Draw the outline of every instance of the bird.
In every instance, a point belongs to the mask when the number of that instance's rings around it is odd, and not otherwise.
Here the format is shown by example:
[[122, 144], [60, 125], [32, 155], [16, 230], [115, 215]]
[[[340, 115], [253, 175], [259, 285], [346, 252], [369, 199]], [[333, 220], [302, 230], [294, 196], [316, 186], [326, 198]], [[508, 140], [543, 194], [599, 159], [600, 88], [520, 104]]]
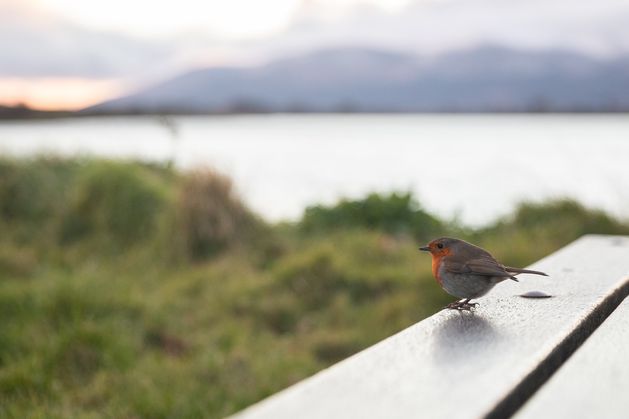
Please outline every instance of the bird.
[[425, 246], [420, 247], [419, 250], [429, 252], [432, 257], [432, 271], [435, 278], [442, 288], [449, 294], [458, 298], [455, 302], [449, 304], [443, 309], [453, 309], [461, 311], [469, 311], [475, 308], [479, 303], [469, 302], [486, 294], [496, 285], [505, 280], [509, 279], [519, 282], [515, 275], [522, 274], [531, 274], [549, 276], [544, 272], [505, 266], [499, 262], [486, 250], [460, 239], [446, 237], [442, 237], [431, 241]]

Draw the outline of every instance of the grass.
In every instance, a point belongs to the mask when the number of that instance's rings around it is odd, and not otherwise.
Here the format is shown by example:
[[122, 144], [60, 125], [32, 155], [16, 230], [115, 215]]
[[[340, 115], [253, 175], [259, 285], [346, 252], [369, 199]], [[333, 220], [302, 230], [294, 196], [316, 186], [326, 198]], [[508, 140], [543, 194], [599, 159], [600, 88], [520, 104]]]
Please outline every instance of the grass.
[[40, 158], [21, 160], [0, 159], [0, 345], [0, 417], [31, 418], [171, 417], [221, 417], [237, 411], [426, 317], [451, 300], [432, 279], [428, 261], [417, 254], [417, 244], [444, 233], [466, 238], [489, 248], [506, 263], [522, 267], [586, 233], [629, 233], [629, 224], [569, 200], [522, 204], [512, 215], [481, 229], [470, 229], [429, 214], [408, 194], [374, 195], [328, 207], [318, 206], [308, 209], [298, 223], [269, 225], [247, 209], [237, 197], [228, 178], [209, 170], [181, 174], [167, 167], [131, 161]]

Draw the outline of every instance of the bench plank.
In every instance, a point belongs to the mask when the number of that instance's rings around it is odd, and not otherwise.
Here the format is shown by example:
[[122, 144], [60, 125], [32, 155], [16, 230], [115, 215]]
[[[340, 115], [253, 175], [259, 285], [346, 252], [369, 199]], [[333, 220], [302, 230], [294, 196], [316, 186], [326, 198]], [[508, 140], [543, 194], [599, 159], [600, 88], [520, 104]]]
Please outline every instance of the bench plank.
[[[629, 292], [629, 237], [607, 236], [586, 236], [534, 264], [530, 268], [548, 272], [550, 278], [527, 275], [520, 276], [520, 282], [506, 281], [481, 300], [476, 313], [442, 311], [327, 369], [238, 413], [237, 418], [314, 418], [429, 417], [433, 418], [504, 417], [516, 411], [618, 305]], [[546, 299], [525, 299], [517, 295], [532, 290], [540, 290], [554, 296]]]
[[522, 419], [546, 417], [568, 418], [629, 418], [629, 366], [628, 362], [629, 346], [629, 299], [626, 299], [605, 321], [575, 353], [517, 414], [515, 418]]

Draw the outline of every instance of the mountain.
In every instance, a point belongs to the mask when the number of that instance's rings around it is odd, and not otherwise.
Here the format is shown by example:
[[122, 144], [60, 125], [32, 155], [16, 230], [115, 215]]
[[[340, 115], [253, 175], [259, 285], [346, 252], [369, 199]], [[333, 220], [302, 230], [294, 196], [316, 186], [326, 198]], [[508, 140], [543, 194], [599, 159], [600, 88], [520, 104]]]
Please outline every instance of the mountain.
[[452, 111], [607, 111], [629, 110], [629, 55], [603, 59], [563, 50], [527, 51], [494, 46], [484, 46], [430, 57], [396, 52], [354, 48], [327, 50], [274, 61], [265, 65], [247, 68], [227, 67], [195, 70], [137, 92], [87, 108], [86, 113], [174, 112], [181, 113], [283, 111], [309, 111], [316, 112], [339, 111], [375, 112]]

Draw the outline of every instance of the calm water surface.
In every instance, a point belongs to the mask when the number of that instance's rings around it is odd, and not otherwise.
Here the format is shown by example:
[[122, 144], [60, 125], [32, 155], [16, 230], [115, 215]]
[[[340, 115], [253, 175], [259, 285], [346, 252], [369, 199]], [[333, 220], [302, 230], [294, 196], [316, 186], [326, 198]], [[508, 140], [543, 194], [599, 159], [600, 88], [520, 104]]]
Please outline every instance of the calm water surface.
[[447, 217], [457, 216], [469, 224], [482, 224], [508, 212], [519, 200], [541, 200], [549, 197], [570, 196], [592, 205], [629, 219], [629, 115], [337, 115], [275, 115], [270, 116], [178, 117], [172, 119], [176, 135], [155, 117], [110, 117], [0, 123], [0, 154], [18, 155], [53, 154], [128, 157], [165, 161], [173, 158], [179, 167], [213, 166], [230, 175], [235, 181], [240, 193], [252, 208], [272, 220], [298, 217], [308, 204], [330, 203], [342, 196], [359, 197], [370, 191], [413, 190], [425, 208]]

